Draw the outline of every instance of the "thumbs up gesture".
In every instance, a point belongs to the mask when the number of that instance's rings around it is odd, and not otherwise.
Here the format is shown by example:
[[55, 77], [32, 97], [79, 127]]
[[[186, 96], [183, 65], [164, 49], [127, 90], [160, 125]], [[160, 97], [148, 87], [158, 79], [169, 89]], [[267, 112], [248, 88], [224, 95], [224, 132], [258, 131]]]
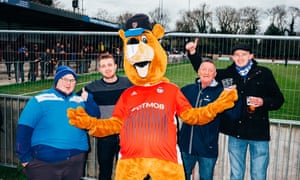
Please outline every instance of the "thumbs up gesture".
[[88, 96], [88, 92], [84, 89], [86, 88], [82, 88], [82, 91], [81, 96], [85, 102], [86, 100], [87, 102]]

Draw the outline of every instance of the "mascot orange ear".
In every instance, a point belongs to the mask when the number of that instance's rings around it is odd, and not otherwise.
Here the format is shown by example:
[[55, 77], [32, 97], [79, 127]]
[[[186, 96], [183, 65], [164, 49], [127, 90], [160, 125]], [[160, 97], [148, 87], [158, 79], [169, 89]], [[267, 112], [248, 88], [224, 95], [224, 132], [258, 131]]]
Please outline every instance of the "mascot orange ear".
[[126, 38], [125, 37], [125, 33], [123, 29], [120, 29], [118, 32], [120, 37], [124, 42]]
[[161, 39], [164, 35], [164, 29], [160, 24], [156, 24], [153, 26], [152, 33], [157, 39]]

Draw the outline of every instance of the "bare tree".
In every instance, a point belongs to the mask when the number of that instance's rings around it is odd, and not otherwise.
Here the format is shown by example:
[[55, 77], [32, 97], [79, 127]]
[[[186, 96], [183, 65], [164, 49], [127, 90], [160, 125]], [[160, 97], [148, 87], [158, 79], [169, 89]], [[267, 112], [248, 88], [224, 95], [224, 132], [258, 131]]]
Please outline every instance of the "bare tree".
[[218, 24], [220, 27], [220, 33], [230, 34], [234, 34], [237, 32], [237, 28], [239, 28], [238, 23], [239, 25], [239, 16], [235, 8], [234, 8], [227, 6], [221, 6], [216, 8], [216, 15], [218, 23]]
[[168, 25], [170, 21], [170, 19], [168, 15], [168, 11], [164, 10], [165, 11], [161, 12], [160, 8], [155, 8], [154, 10], [149, 12], [149, 16], [151, 17], [154, 24], [157, 23], [162, 25], [165, 29], [169, 29], [169, 26]]
[[189, 32], [194, 32], [207, 33], [212, 31], [213, 27], [212, 17], [212, 13], [209, 9], [209, 6], [205, 3], [199, 5], [199, 8], [197, 8], [191, 11], [181, 11], [181, 18], [180, 20], [176, 22], [176, 26], [177, 30], [178, 30]]
[[102, 8], [98, 8], [97, 15], [96, 13], [96, 18], [103, 20], [110, 21], [114, 22], [115, 20], [115, 18], [111, 15], [110, 14], [107, 10]]
[[243, 34], [256, 34], [256, 33], [259, 29], [259, 12], [260, 12], [257, 8], [251, 7], [244, 7], [246, 8], [241, 8], [239, 11], [240, 18], [239, 27], [238, 33]]
[[126, 22], [129, 18], [133, 16], [135, 14], [128, 12], [124, 12], [126, 13], [120, 14], [120, 15], [116, 17], [116, 23], [123, 25], [121, 26], [124, 27], [125, 27]]
[[199, 9], [194, 9], [196, 10], [192, 11], [191, 18], [199, 33], [205, 33], [209, 32], [210, 28], [211, 29], [213, 28], [209, 26], [212, 26], [212, 13], [209, 9], [209, 6], [205, 3], [199, 5]]
[[285, 30], [287, 26], [287, 15], [286, 6], [284, 5], [279, 5], [281, 6], [276, 6], [270, 9], [266, 9], [268, 10], [266, 12], [270, 19], [271, 23], [272, 24], [279, 29], [280, 32], [284, 33]]
[[289, 33], [293, 35], [295, 34], [295, 30], [294, 29], [295, 23], [298, 18], [300, 18], [300, 9], [296, 7], [289, 7], [288, 10], [288, 14], [289, 18], [288, 19], [290, 20], [289, 25]]
[[196, 32], [196, 29], [195, 29], [192, 21], [190, 17], [191, 17], [191, 12], [189, 11], [180, 11], [181, 17], [181, 19], [177, 20], [176, 23], [176, 31], [185, 32]]

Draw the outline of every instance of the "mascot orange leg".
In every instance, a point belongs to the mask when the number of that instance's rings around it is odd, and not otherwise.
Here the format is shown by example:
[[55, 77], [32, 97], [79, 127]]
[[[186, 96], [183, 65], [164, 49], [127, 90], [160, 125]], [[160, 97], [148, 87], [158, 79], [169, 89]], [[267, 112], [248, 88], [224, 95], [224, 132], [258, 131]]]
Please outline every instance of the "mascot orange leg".
[[116, 170], [116, 175], [115, 180], [141, 180], [149, 174], [151, 176], [151, 180], [185, 180], [184, 171], [183, 165], [175, 163], [168, 161], [152, 158], [134, 158], [130, 159], [123, 159], [118, 160]]

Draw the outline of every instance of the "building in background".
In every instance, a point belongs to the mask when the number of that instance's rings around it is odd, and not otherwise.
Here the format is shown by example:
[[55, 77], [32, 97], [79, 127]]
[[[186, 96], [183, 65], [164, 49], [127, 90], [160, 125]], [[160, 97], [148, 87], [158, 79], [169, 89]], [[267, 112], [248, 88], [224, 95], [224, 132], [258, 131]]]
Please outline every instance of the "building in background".
[[122, 27], [118, 24], [94, 18], [74, 12], [68, 11], [30, 2], [26, 0], [0, 0], [0, 9], [1, 13], [0, 20], [0, 30], [38, 30], [71, 31], [116, 31]]

